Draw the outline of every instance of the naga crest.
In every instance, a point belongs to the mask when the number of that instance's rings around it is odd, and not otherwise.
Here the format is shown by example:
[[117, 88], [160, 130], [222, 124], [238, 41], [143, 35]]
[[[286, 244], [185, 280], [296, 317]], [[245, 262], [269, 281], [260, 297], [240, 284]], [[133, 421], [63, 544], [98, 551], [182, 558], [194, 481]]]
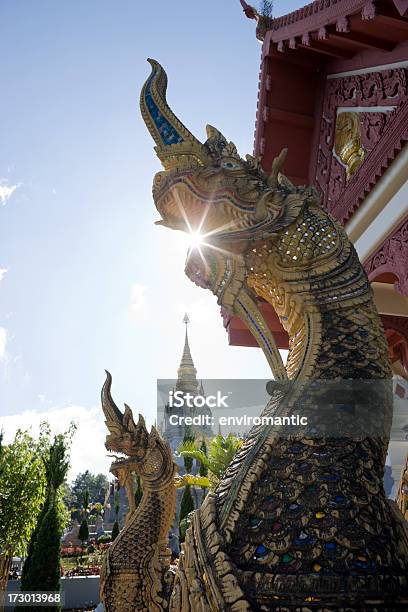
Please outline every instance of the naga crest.
[[167, 76], [161, 64], [149, 58], [152, 71], [141, 92], [141, 109], [144, 120], [156, 144], [155, 150], [165, 170], [155, 175], [153, 187], [154, 201], [162, 219], [158, 224], [189, 232], [200, 232], [207, 242], [236, 253], [243, 252], [249, 241], [275, 233], [293, 221], [305, 201], [317, 198], [312, 188], [296, 188], [280, 172], [287, 153], [285, 148], [274, 161], [270, 173], [265, 173], [260, 164], [260, 159], [247, 155], [245, 160], [241, 158], [234, 143], [228, 141], [219, 130], [207, 124], [207, 139], [203, 144], [183, 125], [170, 109], [166, 100]]
[[130, 466], [132, 470], [142, 476], [146, 481], [151, 482], [161, 479], [167, 481], [167, 472], [172, 473], [171, 453], [167, 445], [154, 427], [148, 432], [143, 416], [139, 415], [137, 425], [134, 421], [132, 411], [126, 404], [124, 414], [119, 409], [111, 396], [112, 375], [106, 371], [106, 378], [101, 395], [102, 408], [106, 418], [105, 423], [109, 432], [106, 438], [105, 446], [108, 451], [113, 453], [115, 460], [111, 467], [111, 471], [116, 474], [120, 473], [122, 468]]

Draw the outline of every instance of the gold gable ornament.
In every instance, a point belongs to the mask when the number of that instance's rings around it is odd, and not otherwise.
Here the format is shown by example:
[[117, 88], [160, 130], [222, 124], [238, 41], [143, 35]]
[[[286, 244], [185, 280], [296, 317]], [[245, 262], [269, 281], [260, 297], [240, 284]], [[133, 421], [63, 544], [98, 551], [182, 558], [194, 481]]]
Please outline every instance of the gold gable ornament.
[[364, 149], [361, 145], [361, 133], [359, 114], [355, 112], [346, 112], [338, 114], [336, 123], [334, 151], [346, 167], [346, 176], [348, 181], [354, 175], [364, 161], [366, 153]]

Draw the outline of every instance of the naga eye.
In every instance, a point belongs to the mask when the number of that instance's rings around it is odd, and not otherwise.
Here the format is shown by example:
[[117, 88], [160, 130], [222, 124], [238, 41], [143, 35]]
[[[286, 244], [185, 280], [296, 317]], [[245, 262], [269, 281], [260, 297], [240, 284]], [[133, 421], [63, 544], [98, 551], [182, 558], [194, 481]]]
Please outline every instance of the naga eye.
[[239, 169], [241, 168], [241, 164], [238, 162], [230, 160], [229, 160], [221, 162], [222, 167], [228, 170], [232, 170]]

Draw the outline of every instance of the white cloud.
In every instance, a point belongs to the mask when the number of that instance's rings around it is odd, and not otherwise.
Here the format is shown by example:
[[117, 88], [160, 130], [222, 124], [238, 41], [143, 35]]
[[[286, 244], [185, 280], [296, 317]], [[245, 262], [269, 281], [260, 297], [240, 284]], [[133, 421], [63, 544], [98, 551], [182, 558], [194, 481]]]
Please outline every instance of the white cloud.
[[109, 469], [112, 459], [108, 458], [104, 444], [105, 438], [108, 432], [104, 423], [104, 418], [101, 408], [88, 408], [76, 405], [70, 405], [62, 408], [54, 407], [48, 410], [30, 410], [14, 415], [0, 417], [0, 429], [4, 430], [6, 444], [12, 440], [18, 428], [31, 431], [34, 436], [38, 435], [40, 423], [45, 421], [49, 423], [53, 434], [62, 433], [67, 430], [71, 421], [75, 423], [77, 427], [73, 440], [71, 455], [71, 466], [69, 474], [69, 479], [73, 478], [80, 472], [88, 470], [94, 473], [102, 472], [108, 476]]
[[6, 353], [7, 335], [7, 331], [4, 327], [0, 327], [0, 361], [5, 359]]
[[48, 405], [52, 405], [52, 401], [48, 399], [47, 398], [44, 394], [40, 393], [37, 396], [37, 397], [41, 404]]
[[0, 201], [3, 206], [4, 206], [16, 190], [19, 186], [20, 188], [21, 183], [16, 184], [12, 185], [8, 184], [8, 179], [0, 179]]
[[8, 269], [4, 268], [0, 268], [0, 282], [4, 277], [4, 276], [8, 271]]
[[147, 301], [146, 293], [147, 291], [147, 287], [141, 284], [137, 283], [133, 284], [131, 289], [130, 306], [130, 313], [134, 316], [140, 312], [146, 305]]
[[[213, 311], [209, 308], [209, 304], [213, 301], [213, 297], [209, 294], [204, 294], [201, 298], [193, 300], [189, 302], [182, 302], [177, 305], [177, 309], [179, 313], [181, 321], [185, 313], [187, 313], [192, 323], [200, 324], [207, 323], [213, 320]], [[217, 320], [217, 324], [222, 323], [221, 314]], [[216, 312], [218, 318], [218, 309], [217, 307]]]

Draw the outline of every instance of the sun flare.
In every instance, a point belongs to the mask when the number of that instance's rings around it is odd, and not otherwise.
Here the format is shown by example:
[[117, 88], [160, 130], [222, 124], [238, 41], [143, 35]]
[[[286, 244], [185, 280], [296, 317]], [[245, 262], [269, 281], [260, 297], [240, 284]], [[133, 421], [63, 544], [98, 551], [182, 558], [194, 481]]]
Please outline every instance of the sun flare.
[[196, 249], [203, 245], [203, 237], [201, 233], [197, 231], [195, 232], [191, 232], [188, 236], [188, 241], [190, 249]]

